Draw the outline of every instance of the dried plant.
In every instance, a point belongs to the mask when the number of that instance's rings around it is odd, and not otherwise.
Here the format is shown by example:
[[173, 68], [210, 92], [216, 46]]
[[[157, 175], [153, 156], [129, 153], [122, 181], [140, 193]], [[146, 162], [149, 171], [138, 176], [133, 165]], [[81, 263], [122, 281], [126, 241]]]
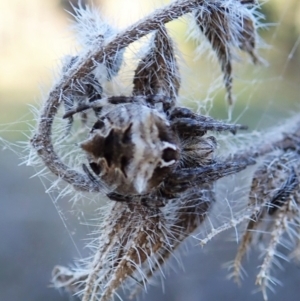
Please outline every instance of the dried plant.
[[[229, 132], [233, 134], [247, 127], [240, 125], [231, 125], [194, 112], [177, 104], [181, 80], [174, 44], [164, 24], [187, 14], [193, 19], [199, 35], [203, 34], [217, 55], [222, 70], [230, 104], [232, 103], [232, 52], [235, 48], [247, 52], [255, 63], [259, 61], [256, 51], [256, 18], [254, 14], [259, 5], [254, 1], [224, 0], [178, 0], [154, 12], [122, 32], [117, 32], [100, 17], [99, 12], [91, 8], [79, 8], [75, 10], [78, 24], [75, 29], [79, 34], [82, 50], [75, 55], [65, 58], [61, 76], [50, 92], [39, 115], [39, 121], [31, 142], [33, 150], [30, 160], [33, 165], [36, 153], [40, 163], [61, 180], [69, 184], [61, 190], [60, 195], [71, 193], [74, 199], [83, 198], [85, 194], [109, 198], [107, 205], [101, 209], [100, 226], [91, 245], [91, 257], [72, 268], [58, 266], [54, 268], [52, 281], [55, 287], [64, 288], [72, 294], [78, 295], [82, 301], [109, 300], [118, 294], [118, 288], [123, 287], [132, 297], [148, 284], [152, 276], [159, 273], [167, 260], [187, 237], [199, 230], [210, 217], [211, 208], [220, 203], [215, 186], [219, 179], [236, 174], [251, 166], [248, 176], [252, 178], [252, 186], [242, 193], [250, 198], [247, 204], [241, 204], [242, 210], [234, 212], [229, 222], [223, 222], [217, 227], [211, 226], [211, 232], [206, 231], [201, 240], [202, 245], [224, 230], [247, 223], [236, 259], [233, 264], [233, 276], [239, 280], [243, 255], [253, 244], [254, 238], [264, 244], [263, 262], [256, 282], [261, 288], [266, 299], [266, 289], [272, 281], [271, 268], [276, 259], [278, 245], [286, 243], [285, 235], [291, 238], [289, 243], [295, 257], [299, 252], [299, 154], [300, 124], [298, 120], [264, 134], [235, 135], [237, 141], [243, 142], [234, 152], [230, 147], [217, 154], [218, 132]], [[137, 63], [132, 82], [133, 89], [130, 95], [117, 95], [107, 88], [115, 76], [120, 75], [124, 50], [132, 43], [147, 35], [151, 35], [147, 50]], [[75, 123], [78, 112], [82, 115], [82, 123]], [[226, 136], [227, 141], [235, 142]], [[52, 187], [58, 186], [56, 180]]]
[[224, 80], [227, 91], [229, 104], [233, 104], [232, 93], [232, 51], [234, 47], [238, 48], [248, 53], [251, 57], [254, 63], [258, 63], [260, 60], [255, 52], [256, 46], [256, 22], [252, 11], [243, 7], [251, 5], [255, 6], [256, 0], [245, 1], [238, 0], [234, 1], [204, 1], [203, 5], [197, 10], [195, 12], [195, 19], [200, 31], [205, 35], [211, 45], [211, 46], [216, 53], [221, 66], [222, 71], [224, 75]]
[[[283, 255], [278, 250], [278, 246], [282, 245], [289, 248], [292, 253], [296, 254], [298, 245], [299, 233], [300, 212], [299, 187], [299, 154], [297, 149], [291, 148], [276, 151], [275, 153], [266, 157], [254, 174], [249, 197], [249, 206], [255, 209], [249, 221], [242, 237], [239, 249], [233, 266], [234, 268], [233, 275], [238, 282], [241, 271], [241, 261], [247, 249], [253, 242], [260, 242], [265, 245], [264, 250], [264, 258], [255, 282], [263, 289], [264, 299], [267, 299], [266, 289], [275, 281], [270, 275], [270, 271], [274, 262]], [[288, 235], [285, 238], [284, 234]]]

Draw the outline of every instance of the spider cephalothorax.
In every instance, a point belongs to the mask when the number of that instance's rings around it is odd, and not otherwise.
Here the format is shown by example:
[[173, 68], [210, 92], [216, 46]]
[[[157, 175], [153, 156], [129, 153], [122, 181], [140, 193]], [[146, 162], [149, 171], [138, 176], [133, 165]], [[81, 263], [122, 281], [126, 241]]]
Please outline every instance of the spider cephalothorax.
[[108, 197], [113, 200], [131, 202], [137, 199], [147, 204], [155, 202], [159, 207], [168, 199], [174, 198], [178, 194], [182, 193], [199, 184], [212, 182], [234, 170], [244, 169], [244, 164], [233, 166], [230, 162], [226, 164], [217, 162], [214, 157], [214, 151], [216, 147], [216, 139], [211, 136], [204, 136], [208, 130], [219, 131], [228, 130], [234, 133], [238, 129], [243, 127], [239, 125], [233, 125], [222, 123], [211, 118], [196, 114], [185, 108], [170, 106], [170, 98], [163, 96], [151, 95], [128, 97], [124, 96], [105, 98], [78, 107], [66, 113], [64, 117], [69, 117], [76, 113], [88, 109], [103, 108], [102, 113], [92, 128], [88, 139], [81, 143], [81, 147], [87, 154], [88, 161], [93, 175], [85, 165], [84, 169], [92, 180], [103, 182], [109, 189]]

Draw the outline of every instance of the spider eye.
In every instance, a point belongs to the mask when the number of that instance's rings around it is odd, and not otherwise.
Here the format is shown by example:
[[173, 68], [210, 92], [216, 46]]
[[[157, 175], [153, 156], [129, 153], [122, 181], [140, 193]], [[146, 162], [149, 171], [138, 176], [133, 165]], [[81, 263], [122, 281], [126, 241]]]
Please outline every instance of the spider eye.
[[169, 162], [178, 160], [177, 159], [177, 151], [169, 147], [163, 150], [162, 159], [166, 162], [168, 163]]
[[89, 165], [93, 172], [97, 175], [99, 175], [101, 171], [100, 167], [97, 163], [93, 162], [90, 162]]

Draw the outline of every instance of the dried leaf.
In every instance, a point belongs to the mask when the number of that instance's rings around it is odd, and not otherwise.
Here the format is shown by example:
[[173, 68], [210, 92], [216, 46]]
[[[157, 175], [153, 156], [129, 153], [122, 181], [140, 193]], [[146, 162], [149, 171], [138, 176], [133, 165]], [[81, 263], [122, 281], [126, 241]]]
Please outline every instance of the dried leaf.
[[261, 287], [265, 300], [267, 300], [266, 290], [274, 280], [270, 274], [275, 258], [279, 254], [277, 249], [280, 244], [284, 244], [282, 237], [284, 233], [288, 233], [291, 240], [289, 247], [292, 253], [296, 249], [299, 244], [300, 238], [296, 233], [300, 232], [296, 229], [300, 224], [300, 191], [299, 178], [300, 158], [299, 154], [293, 151], [281, 151], [276, 154], [268, 156], [261, 167], [255, 172], [252, 183], [249, 200], [249, 207], [253, 208], [253, 213], [244, 233], [237, 254], [233, 267], [234, 270], [233, 275], [238, 282], [242, 266], [242, 260], [246, 252], [255, 241], [265, 242], [266, 249], [263, 255], [263, 263], [258, 274], [256, 283]]
[[154, 38], [150, 48], [141, 60], [136, 68], [133, 83], [133, 95], [165, 95], [173, 99], [174, 105], [180, 86], [180, 79], [179, 68], [176, 60], [173, 43], [172, 39], [168, 35], [165, 27], [161, 25], [160, 29], [155, 32]]
[[231, 1], [221, 1], [207, 2], [205, 7], [203, 7], [195, 13], [196, 22], [202, 32], [207, 38], [216, 54], [221, 65], [221, 69], [224, 75], [224, 81], [227, 92], [227, 96], [229, 104], [233, 104], [232, 89], [232, 48], [236, 47], [246, 52], [251, 56], [254, 63], [258, 62], [259, 60], [255, 52], [256, 42], [256, 30], [255, 25], [250, 13], [244, 5], [255, 4], [255, 1], [245, 1], [233, 0]]

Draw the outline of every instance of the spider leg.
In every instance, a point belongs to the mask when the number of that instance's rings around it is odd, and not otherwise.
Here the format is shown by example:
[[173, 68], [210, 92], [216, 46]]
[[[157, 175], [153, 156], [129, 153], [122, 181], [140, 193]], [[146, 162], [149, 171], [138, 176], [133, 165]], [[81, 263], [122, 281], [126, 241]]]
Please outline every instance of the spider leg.
[[181, 118], [185, 117], [186, 118], [195, 118], [197, 114], [193, 113], [192, 111], [187, 108], [183, 107], [176, 107], [171, 111], [170, 118], [170, 119]]
[[171, 102], [170, 98], [163, 95], [149, 95], [147, 96], [132, 96], [128, 97], [124, 96], [114, 96], [106, 98], [95, 99], [87, 103], [81, 104], [77, 107], [66, 112], [63, 117], [64, 119], [72, 116], [77, 113], [82, 112], [89, 109], [98, 110], [105, 106], [113, 105], [126, 104], [135, 103], [139, 104], [143, 104], [147, 106], [154, 107], [158, 103], [162, 103], [164, 110], [167, 110]]
[[119, 202], [124, 202], [129, 203], [140, 202], [143, 206], [151, 208], [157, 208], [165, 206], [163, 200], [155, 195], [150, 194], [148, 195], [132, 195], [134, 196], [118, 194], [120, 193], [118, 193], [112, 192], [107, 194], [107, 197], [111, 200]]
[[105, 106], [112, 105], [124, 104], [128, 103], [132, 103], [136, 97], [115, 96], [114, 96], [112, 97], [99, 99], [95, 100], [92, 102], [81, 104], [75, 108], [66, 112], [63, 116], [64, 119], [74, 115], [75, 114], [89, 109], [98, 110]]
[[236, 124], [238, 125], [229, 124], [219, 121], [207, 116], [199, 115], [194, 113], [190, 110], [186, 108], [181, 107], [177, 107], [172, 110], [170, 117], [171, 123], [173, 128], [181, 133], [189, 135], [191, 134], [204, 135], [206, 131], [210, 130], [219, 132], [222, 131], [229, 131], [234, 134], [239, 130], [243, 130], [247, 129], [247, 126]]
[[182, 168], [175, 171], [165, 182], [164, 189], [172, 193], [179, 193], [184, 191], [193, 186], [198, 186], [205, 183], [210, 183], [215, 181], [221, 178], [229, 175], [234, 174], [244, 169], [248, 166], [253, 164], [256, 162], [252, 158], [236, 161], [227, 161], [220, 163], [216, 163], [206, 166], [195, 168]]
[[165, 202], [164, 202], [162, 197], [160, 197], [156, 194], [157, 195], [150, 194], [141, 197], [140, 201], [142, 205], [151, 208], [158, 208], [163, 207], [165, 206]]
[[107, 194], [107, 197], [111, 200], [119, 202], [124, 202], [128, 203], [132, 201], [133, 197], [131, 196], [123, 195], [118, 193], [112, 192]]
[[151, 107], [156, 108], [157, 103], [161, 103], [163, 108], [163, 112], [168, 113], [174, 105], [174, 100], [170, 97], [163, 95], [149, 95], [145, 96], [145, 102]]

